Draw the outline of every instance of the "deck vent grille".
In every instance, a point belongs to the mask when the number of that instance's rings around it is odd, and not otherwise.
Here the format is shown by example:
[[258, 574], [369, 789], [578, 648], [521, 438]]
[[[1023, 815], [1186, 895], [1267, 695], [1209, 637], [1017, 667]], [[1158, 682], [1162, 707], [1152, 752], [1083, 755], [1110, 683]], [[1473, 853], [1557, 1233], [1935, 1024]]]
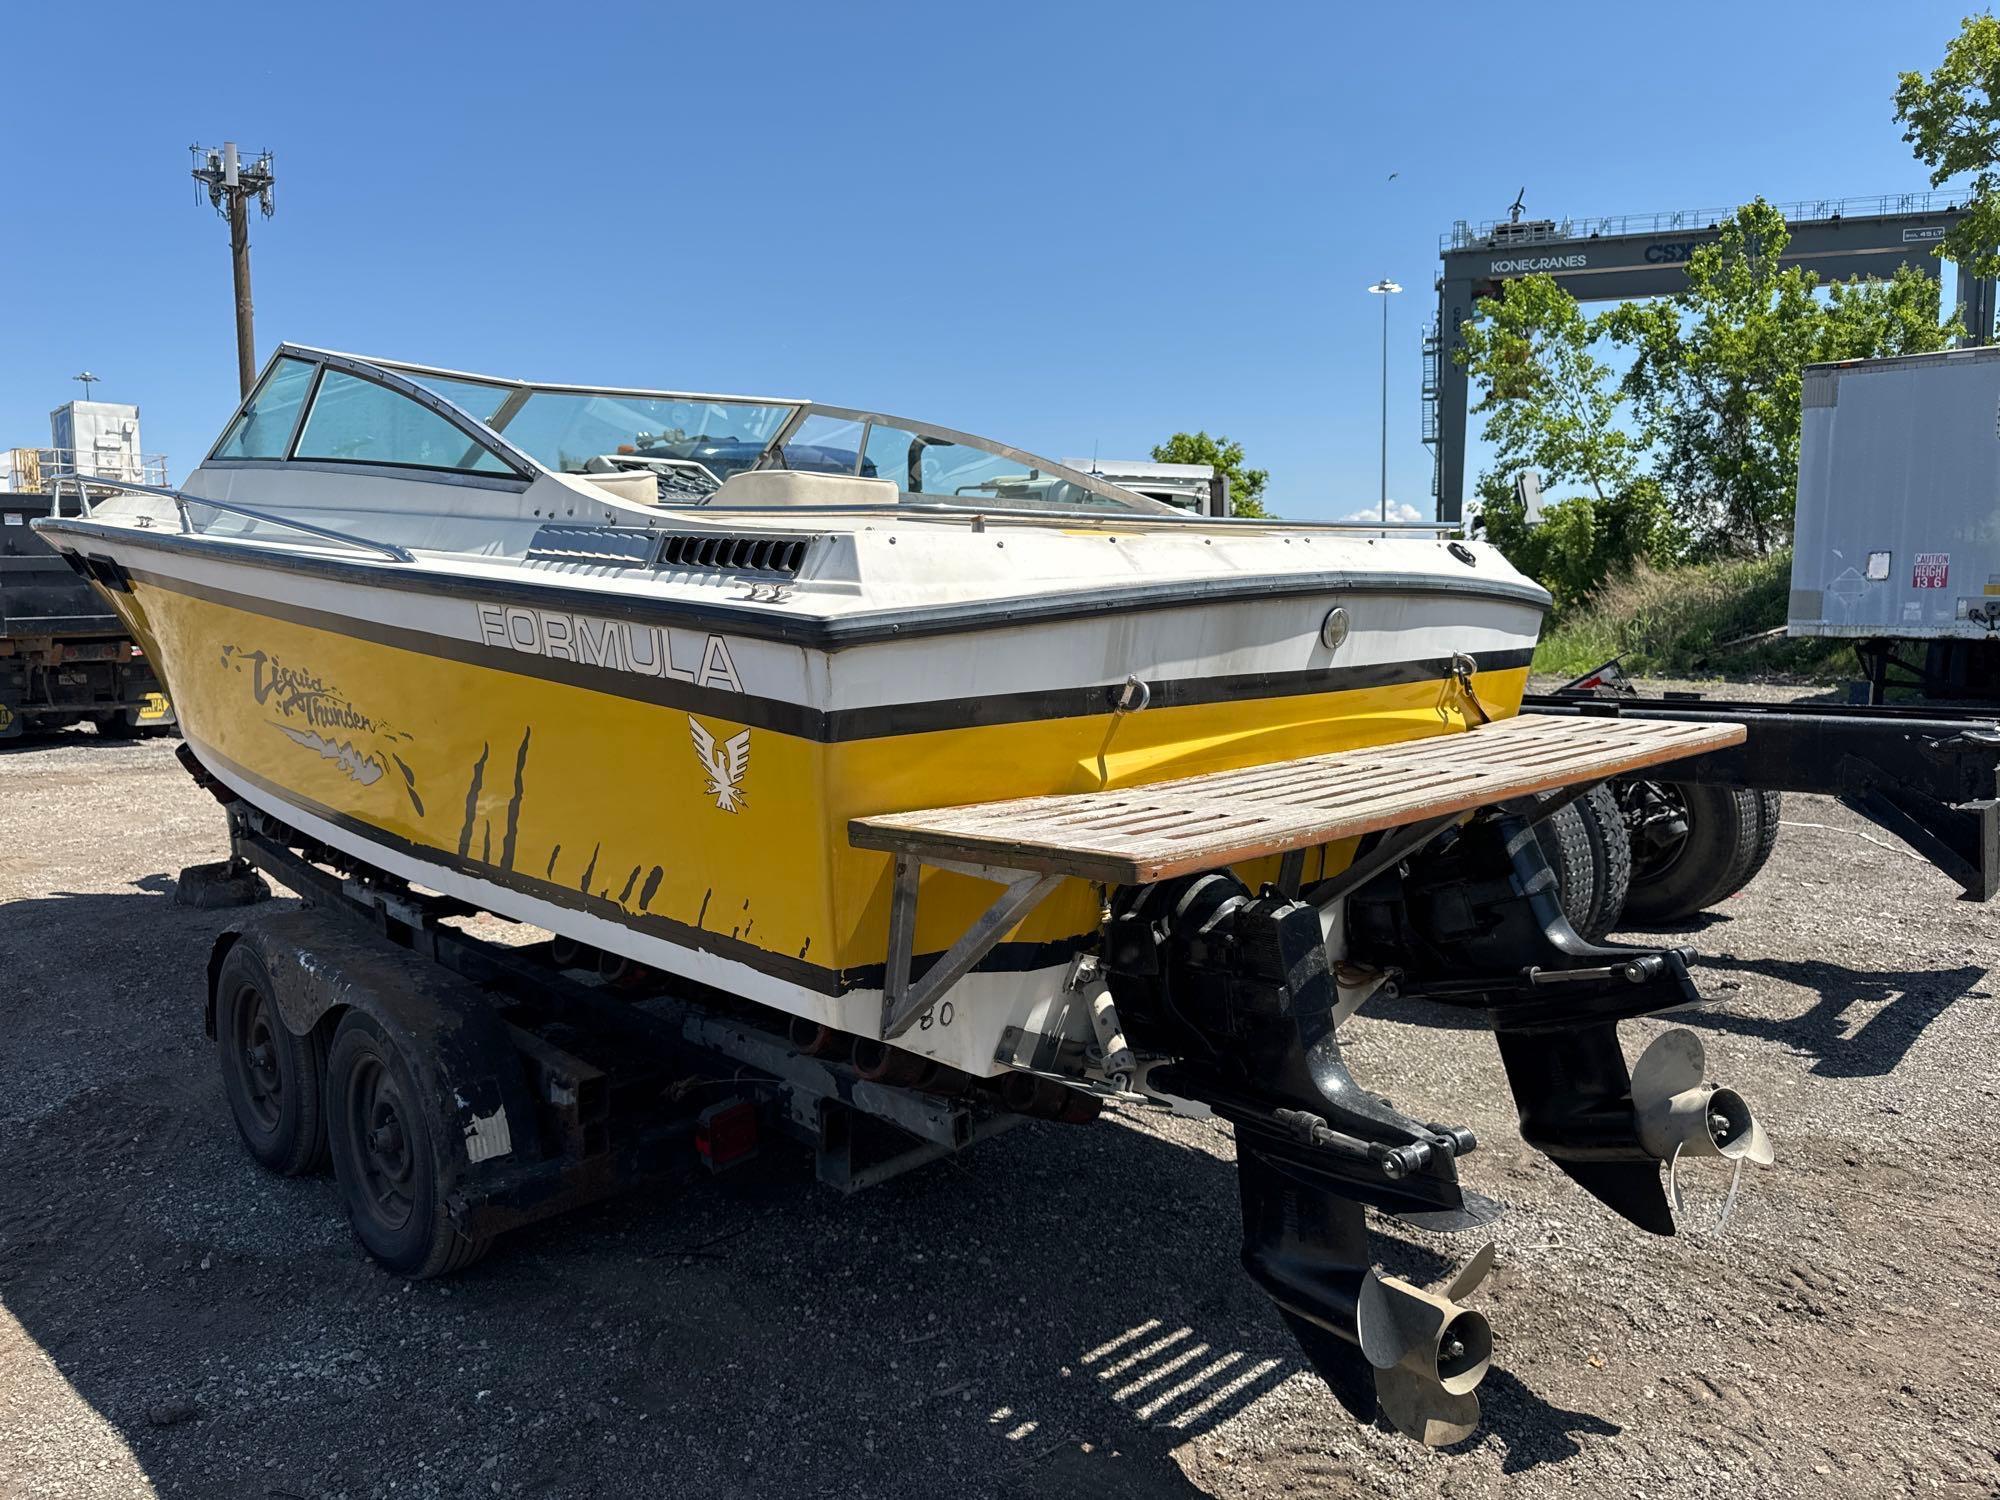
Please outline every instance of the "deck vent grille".
[[650, 566], [657, 560], [660, 534], [647, 529], [627, 527], [543, 525], [535, 533], [528, 548], [527, 561], [539, 562], [611, 564], [638, 567]]
[[736, 535], [716, 533], [690, 534], [663, 534], [659, 563], [660, 567], [723, 572], [743, 572], [773, 574], [796, 577], [813, 537]]

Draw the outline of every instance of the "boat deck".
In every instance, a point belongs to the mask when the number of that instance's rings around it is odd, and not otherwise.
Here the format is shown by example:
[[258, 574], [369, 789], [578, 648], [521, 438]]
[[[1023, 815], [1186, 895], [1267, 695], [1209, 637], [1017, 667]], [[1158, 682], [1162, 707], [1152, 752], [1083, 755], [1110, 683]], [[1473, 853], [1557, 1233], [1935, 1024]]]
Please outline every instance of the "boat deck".
[[1518, 797], [1622, 774], [1744, 741], [1743, 725], [1529, 716], [1500, 720], [1471, 730], [1099, 793], [1041, 796], [856, 819], [849, 829], [852, 844], [921, 860], [1079, 877], [1112, 885], [1145, 884], [1470, 810]]

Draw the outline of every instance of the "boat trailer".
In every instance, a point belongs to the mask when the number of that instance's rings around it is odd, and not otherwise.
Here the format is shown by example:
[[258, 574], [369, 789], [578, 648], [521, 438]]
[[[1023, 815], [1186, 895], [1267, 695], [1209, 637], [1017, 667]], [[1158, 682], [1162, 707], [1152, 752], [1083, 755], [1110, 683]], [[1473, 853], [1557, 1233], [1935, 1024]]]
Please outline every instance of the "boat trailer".
[[[1435, 1445], [1474, 1431], [1492, 1340], [1484, 1316], [1461, 1305], [1493, 1262], [1489, 1244], [1436, 1291], [1376, 1271], [1364, 1214], [1368, 1207], [1432, 1230], [1477, 1230], [1500, 1208], [1460, 1183], [1458, 1165], [1478, 1144], [1466, 1127], [1402, 1113], [1347, 1072], [1337, 1028], [1370, 993], [1418, 995], [1465, 1012], [1494, 1031], [1526, 1139], [1605, 1205], [1652, 1233], [1675, 1230], [1661, 1169], [1685, 1155], [1769, 1162], [1771, 1149], [1743, 1100], [1708, 1080], [1693, 1033], [1670, 1030], [1629, 1067], [1616, 1035], [1619, 1021], [1698, 1000], [1682, 950], [1592, 945], [1570, 929], [1534, 825], [1599, 781], [1741, 742], [1740, 725], [1515, 718], [1424, 739], [1118, 791], [857, 819], [851, 841], [892, 855], [891, 940], [880, 1038], [845, 1038], [700, 987], [592, 957], [564, 938], [512, 948], [461, 929], [470, 909], [360, 865], [239, 801], [183, 758], [229, 809], [233, 860], [185, 874], [183, 891], [239, 887], [254, 866], [304, 897], [304, 909], [253, 918], [219, 937], [209, 964], [208, 1016], [233, 1114], [254, 1156], [277, 1172], [307, 1171], [329, 1152], [359, 1240], [399, 1275], [430, 1276], [470, 1264], [497, 1234], [632, 1185], [742, 1161], [768, 1125], [813, 1147], [821, 1179], [849, 1191], [952, 1152], [1030, 1116], [1085, 1121], [1107, 1101], [1214, 1113], [1236, 1128], [1245, 1268], [1344, 1405]], [[1056, 882], [1071, 877], [1101, 886], [1107, 911], [1099, 952], [1073, 962], [1064, 1001], [1086, 1007], [1089, 1027], [1009, 1028], [990, 1079], [954, 1073], [888, 1044], [984, 957]], [[994, 904], [942, 955], [912, 951], [924, 867], [975, 873], [1002, 886]], [[1307, 851], [1352, 840], [1350, 863], [1309, 881]], [[1252, 891], [1234, 869], [1276, 856], [1278, 879]]]

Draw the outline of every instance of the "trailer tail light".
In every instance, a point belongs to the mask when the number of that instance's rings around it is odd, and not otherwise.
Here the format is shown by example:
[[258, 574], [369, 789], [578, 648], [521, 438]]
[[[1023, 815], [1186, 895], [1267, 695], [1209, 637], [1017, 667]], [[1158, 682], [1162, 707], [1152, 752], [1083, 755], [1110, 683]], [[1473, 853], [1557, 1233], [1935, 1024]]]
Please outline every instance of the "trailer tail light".
[[697, 1151], [704, 1165], [712, 1171], [721, 1171], [756, 1156], [758, 1136], [757, 1111], [753, 1100], [739, 1099], [710, 1106], [697, 1117], [695, 1141]]

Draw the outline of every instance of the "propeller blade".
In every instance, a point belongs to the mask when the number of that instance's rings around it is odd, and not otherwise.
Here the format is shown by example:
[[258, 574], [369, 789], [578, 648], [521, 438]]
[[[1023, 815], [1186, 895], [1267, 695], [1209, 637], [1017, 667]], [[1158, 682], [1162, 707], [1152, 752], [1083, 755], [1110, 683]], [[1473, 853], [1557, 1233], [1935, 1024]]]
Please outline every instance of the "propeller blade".
[[1377, 1373], [1376, 1386], [1382, 1415], [1404, 1434], [1432, 1447], [1450, 1446], [1472, 1435], [1480, 1422], [1481, 1408], [1476, 1394], [1451, 1395], [1421, 1374], [1398, 1368]]
[[1448, 1317], [1450, 1309], [1400, 1278], [1383, 1277], [1372, 1270], [1363, 1284], [1357, 1303], [1357, 1330], [1363, 1354], [1379, 1371], [1394, 1368], [1414, 1353], [1433, 1347]]
[[1737, 1154], [1743, 1159], [1761, 1166], [1769, 1166], [1774, 1163], [1775, 1155], [1773, 1147], [1761, 1123], [1753, 1118], [1747, 1133], [1740, 1143], [1741, 1149]]
[[1671, 1097], [1702, 1085], [1705, 1078], [1705, 1050], [1696, 1034], [1687, 1028], [1675, 1028], [1659, 1036], [1645, 1050], [1631, 1071], [1631, 1095], [1635, 1110], [1642, 1114]]
[[1492, 1271], [1496, 1257], [1496, 1245], [1489, 1241], [1464, 1264], [1440, 1294], [1448, 1301], [1461, 1302], [1480, 1285]]

